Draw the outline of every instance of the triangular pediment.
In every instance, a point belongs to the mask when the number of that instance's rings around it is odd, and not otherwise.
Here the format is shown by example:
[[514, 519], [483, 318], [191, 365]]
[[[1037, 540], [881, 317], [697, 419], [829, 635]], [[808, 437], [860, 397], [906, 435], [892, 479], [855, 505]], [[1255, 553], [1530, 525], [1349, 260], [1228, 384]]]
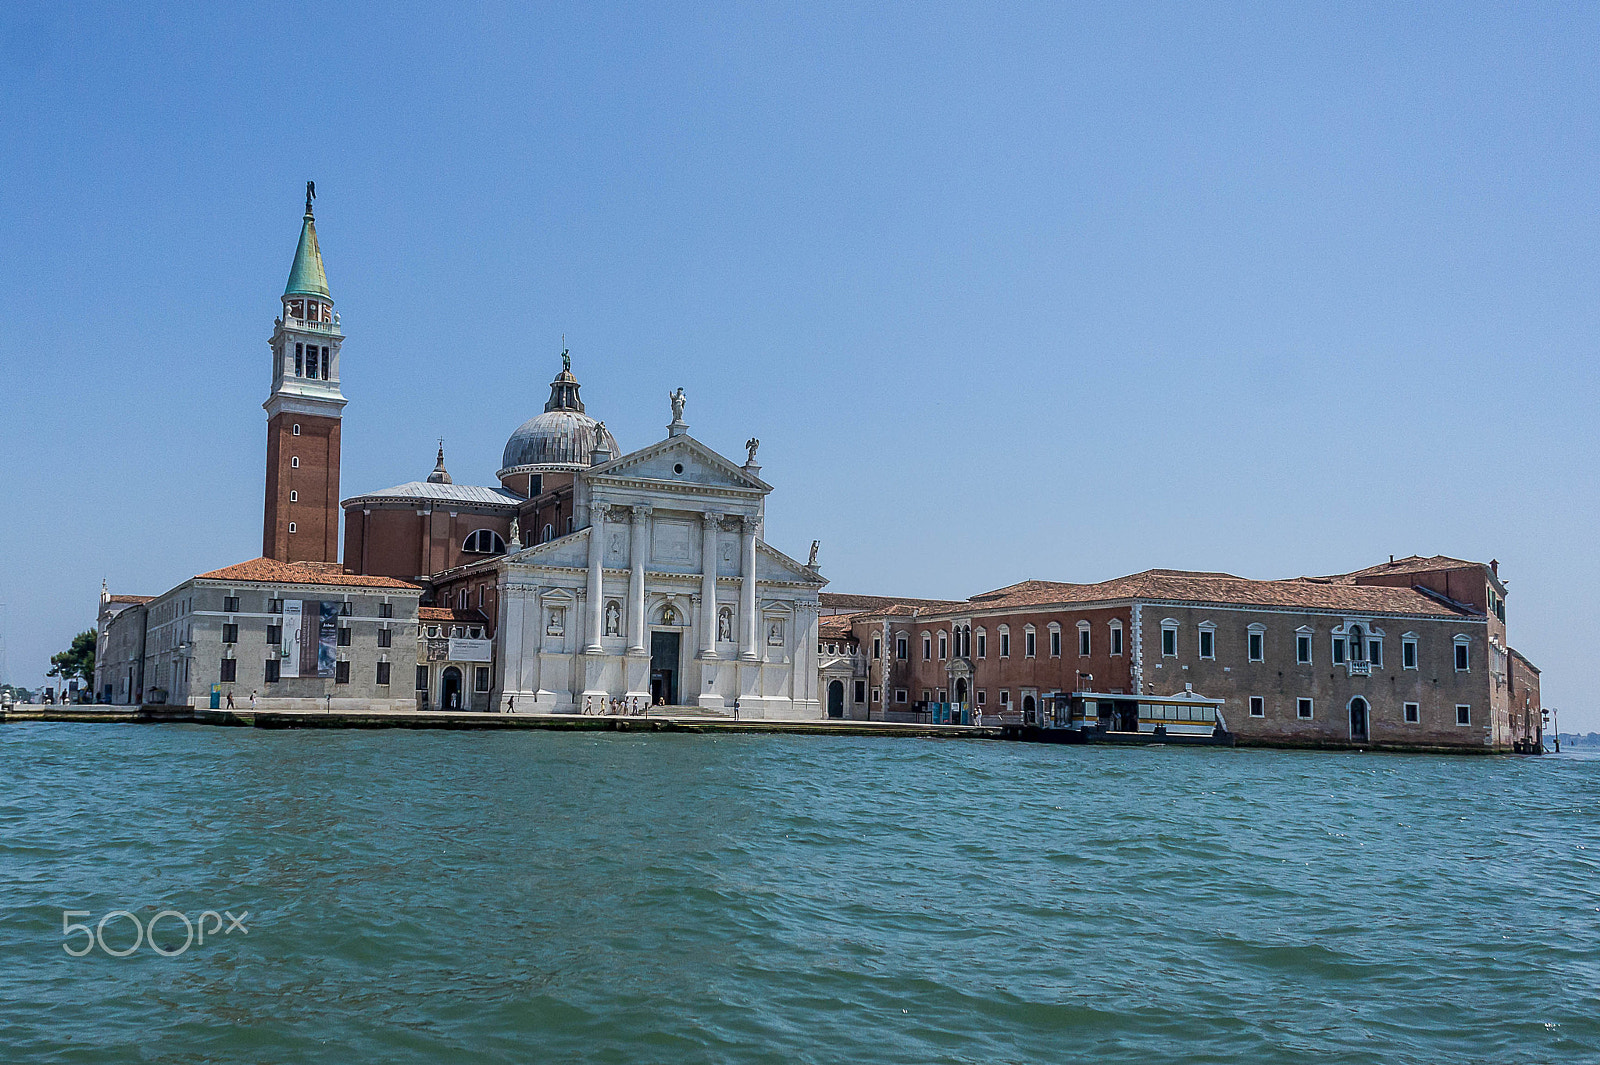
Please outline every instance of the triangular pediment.
[[590, 468], [586, 473], [591, 482], [637, 479], [689, 486], [707, 486], [766, 493], [771, 491], [771, 486], [697, 440], [686, 434], [672, 437]]
[[532, 545], [514, 553], [509, 553], [504, 557], [507, 562], [525, 564], [555, 566], [566, 568], [581, 568], [587, 565], [588, 542], [590, 529], [588, 527], [541, 544]]
[[757, 541], [756, 574], [758, 581], [805, 583], [813, 584], [820, 588], [828, 582], [819, 573], [778, 551], [763, 541]]

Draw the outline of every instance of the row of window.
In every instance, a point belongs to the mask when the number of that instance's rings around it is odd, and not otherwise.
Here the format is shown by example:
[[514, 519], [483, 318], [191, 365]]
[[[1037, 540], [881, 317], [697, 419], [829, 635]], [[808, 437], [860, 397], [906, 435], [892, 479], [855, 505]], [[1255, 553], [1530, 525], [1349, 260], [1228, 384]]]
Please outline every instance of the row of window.
[[[222, 627], [221, 643], [230, 644], [238, 644], [239, 627], [237, 623], [225, 623]], [[268, 625], [265, 629], [265, 642], [270, 645], [278, 645], [282, 643], [282, 625]], [[352, 646], [353, 630], [347, 626], [340, 626], [337, 630], [337, 646]], [[392, 630], [380, 627], [377, 631], [377, 647], [384, 648], [392, 647]]]
[[[1307, 697], [1296, 698], [1296, 718], [1303, 721], [1314, 720], [1314, 699]], [[1415, 702], [1406, 702], [1402, 704], [1403, 721], [1408, 724], [1420, 724], [1420, 704]], [[1251, 696], [1248, 700], [1248, 713], [1251, 718], [1265, 718], [1265, 698], [1260, 696]], [[1471, 704], [1455, 704], [1456, 723], [1459, 727], [1472, 725]]]
[[[943, 689], [923, 689], [921, 693], [923, 701], [947, 702], [947, 691]], [[897, 688], [893, 691], [895, 704], [909, 704], [909, 690], [902, 688]], [[998, 693], [1000, 706], [1005, 707], [1011, 706], [1011, 692], [1007, 689], [1001, 689]], [[976, 705], [980, 707], [987, 705], [987, 689], [978, 689], [974, 692]], [[881, 689], [873, 686], [871, 693], [871, 701], [875, 704], [880, 701]], [[862, 690], [865, 682], [857, 681], [856, 686], [857, 703], [861, 701]]]
[[[986, 659], [988, 650], [987, 631], [981, 628], [974, 633], [969, 626], [959, 626], [950, 632], [942, 631], [937, 634], [938, 659], [947, 659], [953, 645], [960, 657]], [[1112, 621], [1109, 628], [1109, 655], [1120, 656], [1124, 653], [1123, 629], [1120, 621]], [[1092, 651], [1091, 625], [1086, 621], [1078, 622], [1078, 653], [1080, 657], [1089, 657]], [[1023, 627], [1023, 653], [1026, 658], [1037, 658], [1037, 632], [1032, 624]], [[1062, 633], [1059, 624], [1051, 623], [1048, 630], [1050, 658], [1062, 657]], [[997, 630], [999, 658], [1010, 658], [1012, 651], [1010, 627], [1002, 625]], [[895, 635], [895, 658], [903, 661], [909, 659], [909, 636], [904, 632]], [[922, 661], [933, 661], [934, 636], [929, 633], [922, 633]], [[873, 643], [873, 659], [882, 659], [882, 637], [875, 637]]]
[[[237, 670], [238, 660], [233, 658], [223, 658], [220, 663], [219, 678], [221, 682], [235, 682], [237, 678]], [[281, 660], [276, 658], [265, 660], [263, 677], [264, 683], [278, 683], [281, 679]], [[336, 684], [350, 684], [350, 662], [340, 661], [335, 664], [335, 674], [334, 679]], [[380, 685], [388, 685], [390, 681], [391, 662], [379, 662], [376, 667], [376, 683]]]
[[[1365, 664], [1373, 668], [1381, 668], [1384, 663], [1384, 637], [1379, 630], [1364, 630], [1361, 625], [1353, 624], [1347, 629], [1343, 626], [1336, 627], [1331, 635], [1330, 658], [1334, 665]], [[1265, 662], [1266, 626], [1257, 623], [1249, 626], [1246, 635], [1247, 660], [1253, 663]], [[1217, 657], [1216, 626], [1207, 621], [1198, 627], [1198, 657], [1206, 661]], [[1168, 618], [1161, 623], [1162, 657], [1177, 657], [1179, 652], [1179, 623]], [[1302, 627], [1295, 632], [1296, 664], [1313, 665], [1313, 629]], [[1401, 636], [1402, 668], [1408, 670], [1419, 669], [1419, 637], [1413, 632]], [[1470, 672], [1470, 636], [1459, 634], [1453, 638], [1453, 663], [1456, 672]]]
[[[229, 596], [224, 599], [223, 613], [235, 613], [240, 611], [240, 599], [236, 596]], [[269, 599], [267, 605], [267, 614], [282, 614], [284, 610], [284, 599]], [[393, 604], [389, 602], [378, 603], [378, 618], [393, 618]], [[339, 615], [344, 616], [353, 616], [354, 611], [352, 602], [345, 601], [340, 604]]]

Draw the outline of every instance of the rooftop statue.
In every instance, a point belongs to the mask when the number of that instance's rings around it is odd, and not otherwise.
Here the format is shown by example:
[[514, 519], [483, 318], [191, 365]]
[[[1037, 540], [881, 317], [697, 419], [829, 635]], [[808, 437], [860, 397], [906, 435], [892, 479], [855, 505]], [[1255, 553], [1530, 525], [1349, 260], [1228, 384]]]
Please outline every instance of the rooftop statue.
[[681, 422], [685, 405], [686, 398], [683, 388], [679, 387], [675, 392], [669, 394], [669, 398], [671, 405], [674, 422]]
[[759, 439], [752, 437], [744, 443], [748, 453], [747, 458], [747, 465], [754, 465], [757, 451], [760, 443]]

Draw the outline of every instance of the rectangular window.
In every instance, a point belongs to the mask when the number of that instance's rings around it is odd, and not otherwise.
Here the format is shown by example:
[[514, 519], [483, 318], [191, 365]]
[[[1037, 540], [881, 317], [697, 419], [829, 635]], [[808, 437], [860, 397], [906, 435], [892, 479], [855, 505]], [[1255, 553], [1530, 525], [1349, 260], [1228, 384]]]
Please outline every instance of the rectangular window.
[[1333, 664], [1345, 664], [1346, 642], [1343, 637], [1335, 637], [1332, 642], [1332, 660]]
[[381, 686], [386, 686], [390, 684], [391, 668], [391, 663], [387, 662], [379, 662], [376, 666], [376, 683]]
[[475, 668], [475, 692], [484, 693], [490, 691], [490, 667], [480, 666]]
[[1298, 634], [1296, 640], [1296, 664], [1311, 664], [1312, 640], [1309, 634]]
[[351, 646], [352, 630], [348, 627], [338, 627], [337, 642], [338, 646]]
[[1254, 696], [1249, 698], [1249, 716], [1255, 718], [1260, 718], [1264, 717], [1264, 697]]
[[422, 692], [428, 691], [429, 670], [426, 665], [420, 665], [416, 667], [415, 684], [415, 690]]
[[1009, 657], [1010, 653], [1010, 639], [1008, 631], [1000, 633], [1000, 657], [1005, 658]]
[[340, 661], [336, 663], [335, 680], [335, 684], [349, 684], [350, 666], [349, 661]]
[[948, 658], [948, 638], [946, 633], [941, 632], [938, 639], [939, 649], [939, 658], [942, 660]]
[[222, 642], [225, 644], [233, 644], [237, 643], [238, 637], [238, 625], [235, 623], [225, 623], [222, 627]]
[[226, 596], [224, 599], [223, 611], [229, 613], [234, 613], [239, 611], [240, 607], [240, 601], [238, 596]]
[[1417, 641], [1410, 639], [1402, 641], [1402, 663], [1404, 669], [1417, 669]]
[[976, 690], [976, 705], [981, 706], [979, 707], [986, 705], [986, 690], [982, 689]]
[[377, 646], [381, 648], [388, 648], [392, 646], [392, 633], [390, 629], [386, 628], [379, 628], [377, 635]]
[[895, 694], [895, 700], [897, 704], [906, 704], [908, 701], [908, 693], [906, 689], [896, 689]]
[[908, 640], [903, 634], [896, 637], [896, 656], [897, 660], [908, 660], [909, 654]]
[[865, 701], [865, 681], [854, 681], [854, 702], [861, 703]]
[[322, 366], [321, 379], [325, 380], [329, 379], [331, 368], [331, 360], [328, 346], [323, 346], [321, 350]]
[[1111, 629], [1111, 655], [1115, 656], [1119, 656], [1123, 654], [1123, 629], [1119, 626]]
[[378, 616], [381, 618], [391, 618], [394, 616], [393, 611], [393, 604], [388, 602], [379, 603], [379, 609]]
[[1469, 672], [1469, 645], [1465, 642], [1459, 642], [1455, 644], [1454, 652], [1455, 656], [1455, 670], [1458, 672]]
[[880, 660], [882, 656], [882, 644], [881, 637], [874, 637], [872, 648], [872, 658], [875, 660]]
[[304, 376], [304, 346], [302, 342], [295, 345], [295, 354], [294, 373], [296, 377]]
[[1050, 635], [1050, 651], [1051, 657], [1056, 658], [1061, 657], [1061, 634], [1059, 630], [1051, 630]]
[[1418, 703], [1408, 702], [1403, 707], [1405, 723], [1412, 724], [1420, 723], [1420, 708]]
[[1464, 704], [1456, 704], [1456, 723], [1460, 726], [1469, 726], [1471, 723], [1471, 718], [1470, 705]]
[[275, 683], [279, 681], [280, 675], [280, 661], [276, 657], [265, 661], [264, 680], [267, 683]]
[[1177, 630], [1173, 628], [1162, 628], [1162, 657], [1177, 657]]
[[236, 678], [237, 660], [230, 658], [221, 659], [219, 679], [223, 682], [234, 682]]
[[283, 614], [283, 601], [279, 599], [271, 599], [268, 603], [268, 613], [275, 614]]
[[1036, 656], [1036, 633], [1030, 630], [1025, 632], [1025, 657], [1032, 658]]
[[1372, 667], [1381, 667], [1383, 664], [1383, 644], [1381, 639], [1373, 639], [1368, 641], [1368, 658]]
[[282, 625], [268, 625], [266, 628], [266, 642], [271, 645], [279, 645], [282, 641]]
[[925, 662], [931, 660], [931, 640], [929, 636], [924, 635], [922, 643], [922, 657]]
[[880, 688], [874, 687], [871, 692], [871, 701], [874, 705], [880, 702]]
[[1208, 629], [1201, 629], [1199, 635], [1199, 654], [1202, 659], [1215, 659], [1214, 632]]
[[313, 379], [319, 378], [318, 355], [318, 348], [314, 345], [308, 345], [306, 348], [306, 377]]
[[1264, 634], [1260, 632], [1250, 632], [1248, 636], [1248, 657], [1250, 662], [1262, 662], [1264, 658]]
[[1300, 720], [1311, 720], [1313, 715], [1313, 700], [1309, 698], [1299, 698], [1297, 701], [1297, 715]]
[[986, 633], [981, 631], [977, 635], [977, 659], [986, 659]]
[[341, 616], [351, 616], [353, 613], [353, 604], [348, 600], [341, 603], [339, 612]]
[[1009, 690], [1003, 689], [999, 692], [1000, 697], [999, 701], [1002, 706], [1006, 706], [1010, 704], [1010, 695]]
[[922, 700], [924, 703], [931, 701], [931, 694], [929, 689], [923, 689], [921, 695]]

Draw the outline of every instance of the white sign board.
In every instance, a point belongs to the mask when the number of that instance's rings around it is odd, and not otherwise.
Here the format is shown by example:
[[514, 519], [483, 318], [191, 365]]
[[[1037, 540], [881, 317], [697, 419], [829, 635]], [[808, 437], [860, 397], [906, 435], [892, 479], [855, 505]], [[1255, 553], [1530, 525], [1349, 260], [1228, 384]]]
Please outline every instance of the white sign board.
[[492, 641], [485, 639], [452, 638], [449, 641], [448, 660], [460, 662], [489, 662], [492, 658]]

